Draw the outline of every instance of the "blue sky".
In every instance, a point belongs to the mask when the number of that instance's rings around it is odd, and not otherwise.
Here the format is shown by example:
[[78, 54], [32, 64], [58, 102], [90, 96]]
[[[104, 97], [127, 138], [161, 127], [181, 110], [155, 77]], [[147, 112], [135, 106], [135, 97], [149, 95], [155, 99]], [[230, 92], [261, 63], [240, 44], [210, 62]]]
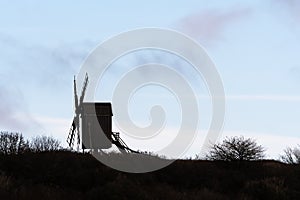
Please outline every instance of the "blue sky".
[[[27, 137], [42, 134], [52, 135], [58, 138], [64, 143], [73, 115], [73, 97], [72, 84], [73, 76], [77, 74], [83, 61], [99, 43], [121, 32], [142, 27], [157, 27], [174, 29], [189, 35], [203, 46], [214, 61], [222, 77], [227, 98], [226, 115], [223, 136], [242, 135], [253, 137], [268, 148], [267, 152], [269, 156], [274, 157], [285, 147], [300, 144], [300, 126], [298, 121], [300, 117], [300, 15], [300, 3], [295, 0], [237, 1], [202, 1], [153, 1], [149, 2], [135, 1], [109, 1], [105, 2], [93, 1], [86, 3], [82, 1], [54, 1], [42, 2], [36, 1], [10, 2], [0, 1], [0, 115], [0, 130], [21, 131]], [[190, 79], [195, 90], [200, 94], [207, 92], [202, 86], [198, 87], [197, 78], [193, 79], [193, 72], [185, 68], [181, 71]], [[199, 103], [203, 113], [201, 117], [205, 123], [199, 130], [205, 129], [209, 114], [208, 101], [199, 99]], [[135, 98], [143, 100], [143, 95], [165, 94], [163, 90], [151, 88]], [[147, 117], [133, 109], [131, 113], [133, 119], [147, 124]], [[114, 80], [118, 79], [118, 73], [112, 68], [105, 82], [112, 87]], [[199, 151], [202, 139], [198, 137], [187, 155], [194, 155]], [[96, 100], [110, 100], [109, 90], [100, 90]], [[141, 110], [147, 111], [148, 103], [138, 105]], [[176, 128], [176, 123], [171, 123], [170, 130]], [[166, 97], [161, 103], [172, 101]], [[126, 61], [135, 60], [128, 56]], [[175, 117], [172, 122], [178, 122]], [[121, 61], [114, 66], [120, 65]]]

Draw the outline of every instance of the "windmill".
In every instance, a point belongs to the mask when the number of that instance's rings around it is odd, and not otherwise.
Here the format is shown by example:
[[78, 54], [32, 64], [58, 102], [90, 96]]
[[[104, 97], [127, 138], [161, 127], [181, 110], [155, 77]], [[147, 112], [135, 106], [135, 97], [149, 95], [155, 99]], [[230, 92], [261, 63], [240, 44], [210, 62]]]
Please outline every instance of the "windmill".
[[106, 149], [110, 148], [113, 144], [123, 153], [140, 153], [140, 152], [130, 149], [120, 137], [120, 134], [117, 132], [112, 132], [112, 108], [111, 103], [97, 102], [83, 102], [89, 81], [88, 74], [86, 73], [80, 97], [78, 102], [76, 81], [74, 76], [74, 89], [75, 111], [75, 115], [73, 119], [71, 127], [67, 138], [67, 142], [70, 148], [73, 148], [76, 134], [77, 134], [77, 148], [78, 150], [81, 142], [82, 145], [82, 149]]
[[80, 142], [80, 118], [82, 115], [82, 108], [83, 102], [87, 87], [88, 83], [88, 74], [86, 73], [85, 79], [84, 81], [82, 90], [79, 102], [78, 101], [77, 90], [75, 76], [74, 77], [74, 91], [75, 109], [75, 115], [71, 126], [67, 140], [68, 145], [72, 148], [74, 145], [75, 135], [77, 132], [77, 145], [79, 148]]

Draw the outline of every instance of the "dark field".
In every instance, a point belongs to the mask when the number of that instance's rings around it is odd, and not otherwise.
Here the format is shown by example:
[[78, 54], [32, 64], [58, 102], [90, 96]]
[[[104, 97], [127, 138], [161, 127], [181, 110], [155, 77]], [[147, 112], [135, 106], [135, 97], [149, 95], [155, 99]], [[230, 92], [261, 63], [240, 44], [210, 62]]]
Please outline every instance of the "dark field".
[[158, 171], [144, 174], [132, 174], [120, 172], [107, 167], [99, 162], [89, 154], [81, 154], [64, 151], [56, 152], [26, 153], [18, 155], [0, 155], [0, 199], [40, 199], [44, 200], [51, 199], [119, 199], [227, 199], [299, 199], [300, 193], [300, 165], [289, 165], [276, 161], [221, 162], [213, 161], [189, 160], [178, 160], [171, 165]]

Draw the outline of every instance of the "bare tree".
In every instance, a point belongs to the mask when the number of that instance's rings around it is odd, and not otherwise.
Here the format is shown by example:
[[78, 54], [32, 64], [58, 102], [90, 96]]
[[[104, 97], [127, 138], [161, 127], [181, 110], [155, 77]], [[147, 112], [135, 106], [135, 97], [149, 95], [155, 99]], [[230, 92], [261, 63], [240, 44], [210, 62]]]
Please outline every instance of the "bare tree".
[[55, 151], [61, 149], [60, 143], [61, 142], [56, 139], [52, 137], [48, 136], [37, 136], [33, 138], [32, 139], [30, 145], [31, 150], [35, 152], [50, 151]]
[[290, 164], [300, 164], [300, 147], [298, 144], [299, 147], [297, 148], [298, 147], [291, 148], [289, 147], [284, 150], [284, 155], [281, 155], [280, 158], [283, 162]]
[[24, 138], [22, 134], [15, 132], [6, 132], [2, 131], [1, 133], [0, 131], [0, 153], [7, 155], [12, 154], [17, 154], [22, 153], [28, 150], [29, 150], [29, 142], [24, 140]]
[[264, 153], [265, 149], [261, 146], [257, 144], [255, 140], [248, 138], [247, 139], [242, 136], [238, 137], [236, 136], [234, 137], [227, 137], [223, 142], [218, 144], [214, 144], [209, 152], [206, 156], [207, 159], [212, 160], [236, 161], [251, 160], [258, 160], [264, 158]]

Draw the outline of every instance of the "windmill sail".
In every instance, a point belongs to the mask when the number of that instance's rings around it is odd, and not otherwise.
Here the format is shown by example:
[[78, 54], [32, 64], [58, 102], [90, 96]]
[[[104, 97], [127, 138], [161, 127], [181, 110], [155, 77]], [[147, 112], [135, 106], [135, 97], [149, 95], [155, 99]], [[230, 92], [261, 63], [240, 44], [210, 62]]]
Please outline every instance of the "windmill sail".
[[86, 72], [85, 80], [83, 85], [82, 92], [80, 97], [80, 101], [78, 102], [77, 90], [75, 76], [74, 79], [74, 92], [75, 110], [75, 116], [72, 123], [67, 140], [69, 147], [73, 147], [75, 138], [75, 134], [77, 133], [77, 143], [79, 146], [80, 142], [80, 116], [82, 113], [82, 105], [86, 91], [88, 83], [88, 75]]

